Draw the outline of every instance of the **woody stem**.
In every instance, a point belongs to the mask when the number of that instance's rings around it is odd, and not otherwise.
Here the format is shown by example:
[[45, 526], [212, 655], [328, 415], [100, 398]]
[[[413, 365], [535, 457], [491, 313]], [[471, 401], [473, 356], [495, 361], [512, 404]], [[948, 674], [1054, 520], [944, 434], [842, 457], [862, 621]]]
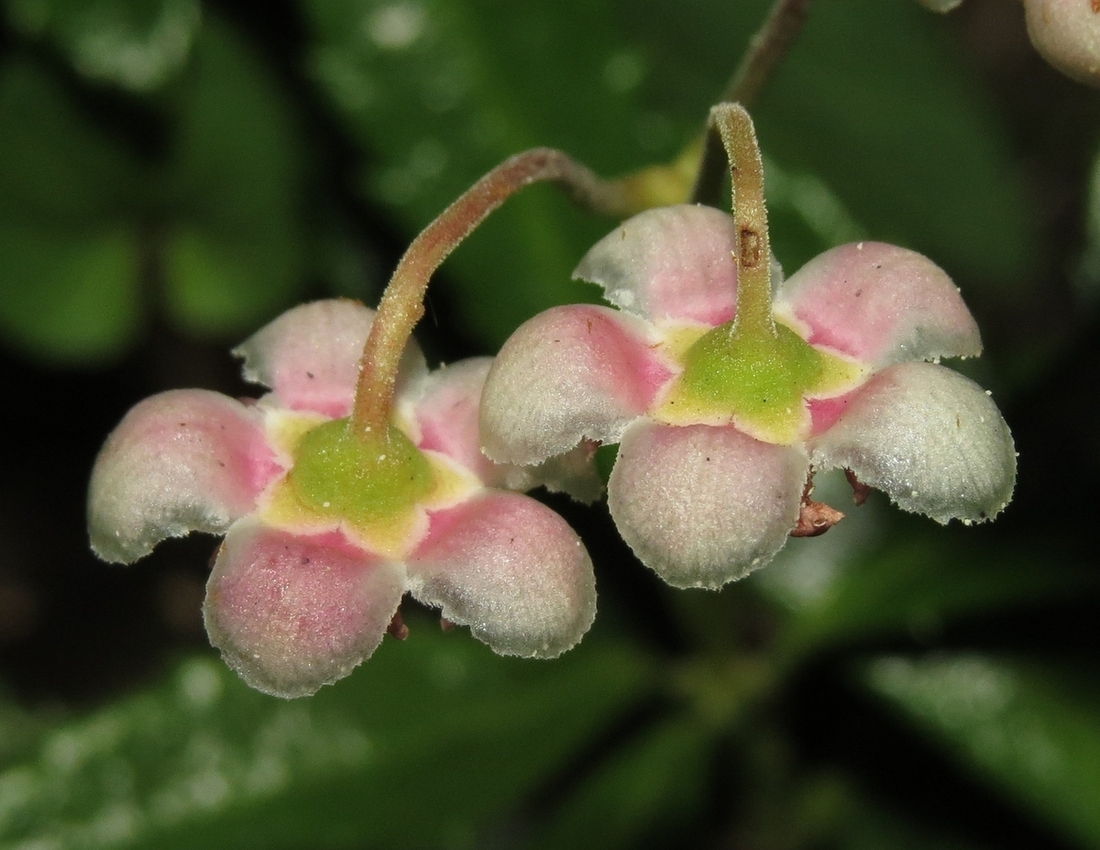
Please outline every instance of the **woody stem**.
[[361, 357], [355, 398], [351, 418], [351, 429], [361, 434], [385, 435], [390, 421], [394, 389], [399, 364], [414, 327], [424, 313], [423, 303], [430, 277], [444, 260], [486, 217], [520, 189], [537, 182], [552, 182], [561, 185], [575, 202], [609, 215], [624, 215], [628, 209], [627, 200], [619, 184], [605, 182], [560, 151], [538, 147], [513, 156], [490, 171], [455, 201], [416, 237], [400, 260], [383, 295]]

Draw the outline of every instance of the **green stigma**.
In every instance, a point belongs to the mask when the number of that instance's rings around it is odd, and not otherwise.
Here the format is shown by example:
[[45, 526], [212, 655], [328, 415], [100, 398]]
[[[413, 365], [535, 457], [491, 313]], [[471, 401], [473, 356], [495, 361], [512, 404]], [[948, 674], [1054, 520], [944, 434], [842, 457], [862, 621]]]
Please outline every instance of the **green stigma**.
[[784, 325], [774, 324], [774, 332], [748, 332], [748, 327], [738, 329], [731, 322], [708, 331], [684, 355], [684, 369], [662, 407], [661, 414], [672, 421], [736, 422], [751, 435], [775, 443], [790, 443], [802, 438], [809, 421], [803, 399], [827, 382], [831, 370], [826, 356]]
[[306, 433], [296, 448], [294, 466], [287, 479], [301, 505], [320, 515], [345, 519], [358, 526], [372, 526], [402, 514], [429, 496], [435, 487], [435, 477], [429, 460], [402, 431], [391, 425], [384, 435], [372, 436], [353, 432], [346, 418], [322, 424]]

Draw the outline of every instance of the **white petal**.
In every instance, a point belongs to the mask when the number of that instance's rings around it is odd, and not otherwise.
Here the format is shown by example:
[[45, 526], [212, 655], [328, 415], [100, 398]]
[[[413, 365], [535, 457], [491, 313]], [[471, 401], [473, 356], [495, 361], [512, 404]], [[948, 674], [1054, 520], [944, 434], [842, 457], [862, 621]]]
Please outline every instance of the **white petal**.
[[645, 411], [672, 372], [654, 350], [653, 329], [641, 320], [610, 308], [587, 305], [571, 305], [545, 311], [522, 325], [508, 340], [494, 362], [483, 391], [480, 415], [482, 449], [495, 461], [525, 465], [536, 464], [571, 449], [585, 438], [600, 442], [616, 442], [627, 424]]
[[318, 536], [295, 535], [246, 519], [233, 526], [220, 550], [208, 584], [204, 616], [211, 643], [222, 651], [225, 661], [251, 686], [271, 695], [288, 698], [308, 695], [348, 674], [378, 647], [396, 611], [404, 590], [404, 570], [353, 546], [337, 533]]
[[641, 419], [625, 432], [609, 483], [609, 508], [620, 533], [639, 559], [673, 586], [715, 588], [740, 578], [769, 561], [784, 544], [799, 515], [800, 501], [808, 470], [806, 458], [801, 449], [759, 442], [730, 426], [668, 426]]
[[609, 302], [649, 320], [685, 320], [716, 326], [733, 318], [735, 308], [737, 277], [732, 254], [736, 249], [733, 219], [724, 212], [705, 206], [679, 205], [648, 210], [626, 221], [590, 249], [574, 272], [574, 277], [603, 286]]
[[129, 564], [149, 553], [156, 544], [167, 537], [183, 536], [192, 531], [223, 533], [235, 519], [254, 510], [256, 496], [282, 470], [264, 436], [260, 411], [217, 393], [201, 390], [177, 390], [156, 395], [136, 405], [109, 436], [94, 465], [89, 488], [88, 519], [92, 548], [102, 559]]
[[953, 518], [969, 521], [990, 520], [1008, 504], [1014, 487], [1016, 468], [1015, 450], [1009, 429], [992, 399], [978, 385], [954, 371], [935, 364], [905, 362], [880, 371], [851, 396], [846, 409], [833, 426], [811, 443], [811, 461], [820, 468], [849, 468], [861, 482], [884, 491], [903, 509], [928, 515], [942, 524]]
[[[358, 376], [358, 363], [376, 312], [357, 302], [345, 299], [332, 299], [301, 305], [286, 312], [268, 324], [235, 349], [233, 353], [244, 359], [243, 373], [246, 380], [271, 388], [281, 405], [292, 409], [313, 411], [335, 418], [345, 417], [350, 412]], [[410, 340], [402, 362], [398, 391], [405, 382], [419, 376], [426, 368], [423, 356], [415, 341]]]
[[1029, 35], [1035, 47], [1050, 64], [1070, 77], [1093, 87], [1100, 87], [1100, 18], [1095, 5], [1085, 0], [1025, 0], [1024, 4]]
[[595, 586], [591, 561], [579, 538], [558, 514], [527, 496], [491, 490], [461, 506], [432, 515], [432, 532], [407, 565], [412, 594], [423, 603], [441, 608], [444, 618], [471, 628], [472, 633], [499, 654], [546, 658], [555, 657], [575, 645], [589, 628], [595, 616]]

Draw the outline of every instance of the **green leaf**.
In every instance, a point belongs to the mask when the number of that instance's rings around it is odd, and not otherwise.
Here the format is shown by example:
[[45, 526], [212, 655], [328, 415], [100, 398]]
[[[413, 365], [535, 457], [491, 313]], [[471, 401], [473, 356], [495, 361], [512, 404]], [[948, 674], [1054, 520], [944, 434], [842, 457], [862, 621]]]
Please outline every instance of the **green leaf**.
[[371, 660], [349, 678], [311, 698], [286, 702], [251, 691], [212, 657], [195, 658], [182, 664], [164, 685], [52, 729], [30, 756], [0, 772], [0, 845], [38, 844], [60, 848], [330, 848], [372, 846], [473, 847], [486, 827], [512, 810], [546, 775], [646, 692], [648, 677], [641, 659], [621, 648], [589, 640], [583, 650], [551, 663], [501, 658], [463, 634], [442, 635], [431, 623], [414, 624], [412, 636], [404, 643], [387, 641]]
[[[537, 5], [500, 3], [489, 0], [459, 4], [438, 0], [421, 3], [388, 3], [365, 0], [313, 0], [304, 4], [314, 33], [313, 62], [316, 79], [330, 95], [353, 134], [378, 157], [364, 177], [369, 195], [387, 205], [412, 234], [426, 225], [475, 180], [506, 157], [529, 147], [556, 146], [609, 175], [644, 163], [638, 151], [639, 116], [634, 93], [649, 69], [618, 31], [614, 12], [603, 4], [572, 0]], [[460, 318], [482, 341], [496, 347], [519, 322], [556, 303], [594, 298], [595, 289], [570, 281], [571, 272], [585, 250], [614, 224], [576, 211], [550, 187], [526, 190], [497, 213], [449, 260], [444, 272], [457, 283]], [[672, 153], [666, 137], [662, 152]]]
[[24, 351], [43, 360], [69, 364], [106, 360], [116, 356], [135, 338], [140, 322], [137, 293], [139, 269], [137, 239], [127, 227], [89, 227], [86, 232], [67, 228], [49, 229], [39, 226], [20, 226], [0, 221], [0, 333]]
[[141, 183], [144, 176], [113, 138], [100, 131], [56, 80], [35, 64], [15, 54], [0, 65], [0, 218], [26, 224], [32, 222], [86, 224], [94, 218], [117, 214]]
[[[385, 3], [380, 0], [312, 0], [305, 4], [314, 35], [313, 71], [353, 133], [377, 158], [365, 178], [371, 195], [393, 210], [412, 233], [424, 226], [482, 173], [510, 154], [534, 145], [557, 145], [608, 176], [671, 158], [701, 127], [712, 98], [717, 96], [768, 9], [765, 0], [743, 2], [640, 0], [608, 6], [572, 0], [532, 8], [485, 0], [467, 3]], [[814, 6], [808, 24], [755, 111], [772, 174], [768, 181], [774, 220], [773, 243], [791, 269], [836, 241], [862, 237], [893, 240], [927, 252], [952, 272], [1002, 287], [1022, 280], [1035, 263], [1032, 215], [999, 118], [971, 68], [960, 62], [942, 21], [922, 12], [911, 0], [851, 0]], [[482, 340], [494, 345], [531, 313], [564, 300], [592, 299], [594, 293], [567, 281], [583, 250], [609, 227], [571, 212], [548, 190], [535, 190], [505, 206], [448, 263], [458, 286], [460, 316]]]
[[1035, 220], [1024, 184], [1007, 141], [1010, 135], [973, 69], [960, 61], [961, 48], [946, 32], [949, 22], [926, 14], [910, 0], [848, 0], [816, 5], [789, 58], [769, 85], [758, 109], [758, 124], [764, 149], [788, 170], [813, 175], [832, 191], [855, 220], [866, 224], [870, 238], [900, 243], [928, 254], [953, 274], [974, 279], [1002, 297], [1036, 270]]
[[864, 679], [871, 689], [894, 705], [967, 766], [1090, 847], [1100, 847], [1100, 808], [1097, 804], [1097, 790], [1100, 786], [1100, 693], [1092, 676], [1084, 671], [1059, 670], [1033, 663], [971, 655], [914, 659], [891, 657], [875, 660], [864, 670]]
[[[1097, 571], [1071, 559], [1062, 559], [1047, 547], [1034, 550], [1011, 542], [998, 543], [987, 528], [939, 528], [929, 536], [929, 520], [886, 516], [885, 500], [873, 499], [861, 507], [849, 511], [845, 519], [821, 538], [791, 539], [772, 565], [748, 578], [753, 585], [788, 611], [781, 651], [795, 657], [852, 642], [900, 634], [929, 635], [949, 621], [968, 616], [1016, 608], [1069, 595], [1098, 585]], [[835, 474], [818, 477], [815, 498], [842, 507], [851, 495], [843, 476]]]
[[198, 0], [7, 0], [5, 12], [12, 25], [32, 37], [47, 37], [63, 51], [77, 70], [90, 78], [107, 81], [135, 91], [146, 91], [158, 87], [180, 70], [185, 61], [201, 18]]
[[168, 230], [165, 265], [167, 308], [171, 316], [191, 334], [222, 335], [244, 333], [289, 304], [304, 282], [305, 236], [302, 225], [304, 165], [302, 132], [268, 71], [235, 32], [217, 18], [209, 15], [196, 42], [191, 64], [171, 100], [176, 126], [174, 157], [170, 169], [176, 224]]
[[851, 564], [838, 575], [834, 584], [807, 607], [798, 612], [788, 637], [788, 648], [797, 651], [816, 651], [827, 645], [899, 633], [922, 635], [935, 632], [947, 621], [967, 616], [1015, 608], [1062, 597], [1097, 584], [1096, 572], [1075, 564], [1057, 562], [1046, 551], [1030, 553], [1017, 547], [1004, 547], [936, 538], [899, 545], [888, 545]]
[[559, 848], [609, 850], [634, 846], [645, 836], [651, 841], [662, 835], [674, 845], [677, 833], [697, 816], [705, 801], [707, 769], [714, 743], [714, 733], [697, 719], [681, 716], [666, 719], [654, 725], [600, 762], [598, 769], [586, 778], [557, 811], [551, 813], [547, 824], [530, 846], [534, 848]]
[[107, 138], [86, 121], [55, 81], [29, 61], [13, 58], [0, 66], [0, 333], [23, 352], [41, 359], [66, 364], [105, 360], [117, 355], [136, 336], [140, 318], [137, 302], [139, 247], [136, 229], [128, 227], [121, 212], [126, 194], [137, 186], [140, 172]]

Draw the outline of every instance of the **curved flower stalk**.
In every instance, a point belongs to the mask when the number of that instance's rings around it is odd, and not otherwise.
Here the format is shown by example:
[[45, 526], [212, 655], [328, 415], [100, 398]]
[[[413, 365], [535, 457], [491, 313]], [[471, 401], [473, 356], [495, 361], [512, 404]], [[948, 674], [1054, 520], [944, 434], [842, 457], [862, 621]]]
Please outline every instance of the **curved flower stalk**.
[[735, 217], [701, 205], [654, 209], [629, 219], [591, 249], [577, 268], [576, 277], [599, 284], [616, 308], [575, 304], [546, 311], [520, 327], [504, 346], [490, 372], [480, 404], [483, 448], [495, 461], [537, 464], [586, 440], [621, 444], [608, 486], [609, 509], [622, 536], [642, 561], [675, 586], [716, 588], [770, 561], [790, 534], [810, 535], [827, 529], [841, 515], [809, 499], [812, 469], [847, 469], [861, 494], [866, 486], [882, 489], [902, 508], [947, 520], [980, 521], [994, 517], [1009, 501], [1015, 480], [1015, 454], [1009, 430], [989, 395], [972, 382], [935, 362], [941, 357], [978, 355], [981, 347], [977, 327], [948, 276], [924, 256], [898, 247], [870, 242], [843, 246], [819, 256], [772, 292], [773, 261], [768, 244], [760, 159], [748, 115], [739, 107], [724, 104], [713, 112], [732, 164]]
[[[1073, 79], [1094, 87], [1100, 87], [1100, 2], [1096, 0], [1023, 0], [1028, 34], [1035, 48], [1052, 66]], [[962, 0], [918, 0], [925, 6], [937, 12], [948, 12], [961, 4]]]
[[591, 500], [601, 492], [586, 446], [535, 471], [493, 463], [479, 452], [477, 410], [489, 360], [469, 360], [429, 373], [411, 336], [430, 276], [455, 246], [514, 192], [536, 181], [560, 182], [577, 198], [599, 209], [619, 210], [626, 201], [622, 187], [604, 183], [560, 152], [537, 148], [507, 160], [475, 184], [416, 238], [399, 263], [376, 313], [352, 301], [324, 301], [292, 309], [240, 346], [245, 378], [272, 390], [257, 401], [242, 402], [204, 390], [167, 391], [134, 407], [110, 436], [95, 463], [88, 496], [91, 546], [105, 560], [130, 563], [147, 554], [160, 540], [195, 530], [225, 535], [209, 581], [204, 613], [210, 640], [250, 685], [283, 698], [305, 695], [346, 675], [376, 649], [387, 631], [404, 634], [398, 608], [404, 593], [441, 610], [446, 621], [465, 625], [500, 654], [553, 658], [577, 643], [594, 619], [595, 591], [591, 562], [579, 538], [558, 515], [518, 491], [542, 484]]

